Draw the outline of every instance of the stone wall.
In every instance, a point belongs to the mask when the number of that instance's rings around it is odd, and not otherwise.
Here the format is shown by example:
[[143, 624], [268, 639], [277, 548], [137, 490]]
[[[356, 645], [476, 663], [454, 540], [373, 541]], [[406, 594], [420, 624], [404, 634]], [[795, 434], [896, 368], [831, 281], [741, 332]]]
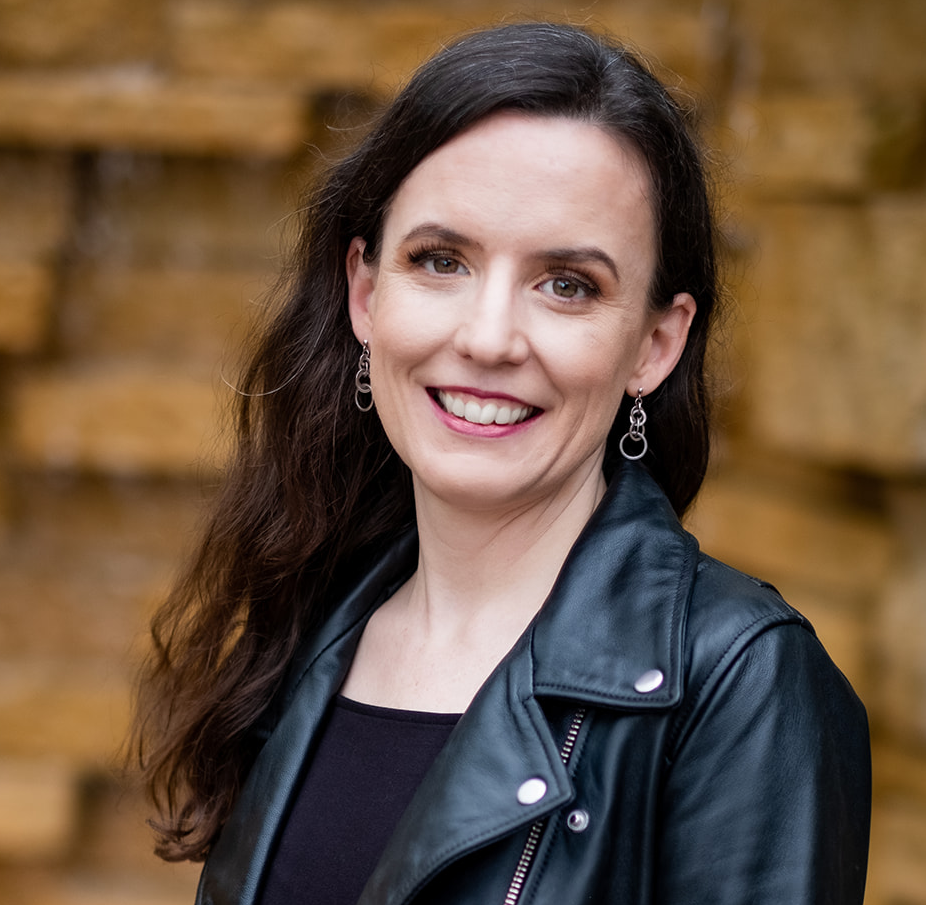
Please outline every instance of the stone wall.
[[150, 613], [170, 580], [222, 455], [217, 424], [230, 395], [222, 377], [234, 371], [234, 351], [274, 271], [299, 189], [317, 160], [442, 39], [467, 27], [527, 13], [589, 21], [634, 40], [701, 101], [711, 140], [725, 152], [717, 171], [729, 212], [725, 225], [735, 309], [718, 362], [721, 430], [716, 466], [691, 520], [707, 551], [771, 580], [808, 616], [869, 707], [875, 742], [875, 806], [869, 905], [926, 905], [926, 106], [926, 5], [920, 0], [775, 0], [497, 2], [161, 0], [0, 0], [0, 899], [25, 905], [164, 905], [191, 901], [198, 869], [154, 860], [138, 794], [118, 773], [117, 750], [125, 731], [132, 674]]

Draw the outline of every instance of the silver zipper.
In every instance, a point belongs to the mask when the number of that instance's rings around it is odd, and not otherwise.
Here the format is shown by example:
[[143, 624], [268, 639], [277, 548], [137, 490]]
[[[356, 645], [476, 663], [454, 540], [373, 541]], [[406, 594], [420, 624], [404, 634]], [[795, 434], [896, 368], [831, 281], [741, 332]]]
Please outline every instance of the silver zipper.
[[[532, 825], [504, 900], [503, 905], [516, 905], [520, 898], [526, 878], [536, 853], [547, 818], [541, 818]], [[586, 709], [579, 709], [574, 715], [560, 751], [560, 757], [564, 765], [568, 766], [578, 734], [586, 715]]]

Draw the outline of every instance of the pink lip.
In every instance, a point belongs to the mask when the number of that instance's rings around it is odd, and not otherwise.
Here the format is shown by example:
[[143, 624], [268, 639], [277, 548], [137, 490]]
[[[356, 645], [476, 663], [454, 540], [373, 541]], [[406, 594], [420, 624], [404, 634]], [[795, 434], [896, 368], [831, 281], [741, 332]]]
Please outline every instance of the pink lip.
[[[470, 422], [446, 412], [429, 392], [431, 404], [437, 416], [449, 429], [466, 436], [490, 439], [508, 437], [530, 427], [537, 419], [542, 410], [540, 410], [523, 421], [516, 424], [501, 425], [495, 424], [482, 425]], [[528, 404], [508, 394], [500, 393], [490, 393], [472, 388], [454, 387], [441, 387], [446, 392], [457, 395], [470, 395], [477, 398], [506, 400], [523, 407]]]
[[439, 387], [431, 387], [428, 391], [435, 391], [440, 390], [455, 395], [467, 395], [482, 399], [505, 400], [521, 407], [531, 406], [531, 404], [509, 394], [502, 392], [492, 392], [470, 387], [456, 386], [441, 386]]

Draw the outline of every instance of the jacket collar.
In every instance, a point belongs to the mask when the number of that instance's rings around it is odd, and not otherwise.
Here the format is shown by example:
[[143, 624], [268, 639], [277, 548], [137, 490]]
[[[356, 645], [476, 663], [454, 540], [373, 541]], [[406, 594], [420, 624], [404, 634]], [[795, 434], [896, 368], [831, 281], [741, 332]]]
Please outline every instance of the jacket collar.
[[[682, 650], [684, 618], [699, 556], [697, 540], [682, 528], [666, 496], [645, 470], [634, 462], [622, 462], [598, 508], [573, 546], [545, 604], [527, 632], [534, 669], [532, 692], [605, 706], [650, 708], [677, 704], [682, 692]], [[410, 576], [417, 563], [417, 538], [411, 531], [398, 540], [347, 597], [341, 608], [298, 658], [307, 668], [318, 654], [338, 638], [365, 623], [371, 612]], [[642, 691], [635, 687], [642, 676], [657, 669], [664, 679], [655, 689]]]
[[544, 607], [533, 627], [534, 693], [568, 698], [606, 706], [650, 709], [675, 705], [682, 695], [682, 650], [684, 619], [696, 569], [698, 548], [695, 538], [683, 530], [663, 492], [640, 466], [627, 462], [614, 477], [604, 499], [574, 545]]

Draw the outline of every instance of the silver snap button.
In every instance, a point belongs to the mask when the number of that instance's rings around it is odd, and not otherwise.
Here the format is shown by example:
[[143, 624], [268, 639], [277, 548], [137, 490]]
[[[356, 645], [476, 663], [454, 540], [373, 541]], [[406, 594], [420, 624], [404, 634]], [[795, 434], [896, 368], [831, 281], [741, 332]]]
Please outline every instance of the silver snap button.
[[583, 809], [575, 809], [567, 816], [567, 826], [573, 833], [580, 833], [586, 830], [589, 824], [589, 815], [587, 811]]
[[517, 799], [520, 804], [525, 805], [531, 805], [541, 800], [545, 795], [547, 791], [547, 784], [543, 779], [535, 777], [522, 783], [517, 792]]
[[645, 694], [656, 690], [664, 683], [664, 675], [662, 671], [658, 669], [651, 669], [642, 674], [634, 683], [634, 688], [638, 693]]

